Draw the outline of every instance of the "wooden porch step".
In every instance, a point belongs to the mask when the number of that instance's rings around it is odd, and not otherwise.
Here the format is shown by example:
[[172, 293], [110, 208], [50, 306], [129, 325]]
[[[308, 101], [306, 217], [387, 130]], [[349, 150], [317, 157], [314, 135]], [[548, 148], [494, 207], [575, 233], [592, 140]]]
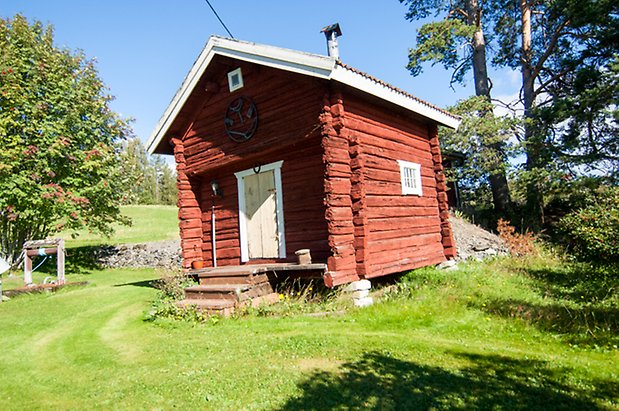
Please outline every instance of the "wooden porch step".
[[229, 316], [233, 312], [236, 305], [236, 301], [220, 300], [189, 299], [186, 299], [176, 302], [176, 305], [182, 308], [193, 308], [209, 315], [218, 315]]
[[260, 274], [270, 272], [308, 271], [325, 271], [327, 268], [326, 264], [321, 263], [305, 264], [283, 263], [275, 263], [271, 264], [264, 264], [233, 266], [211, 267], [194, 270], [191, 270], [191, 274], [206, 278], [211, 277], [240, 276], [245, 275]]
[[200, 285], [210, 285], [239, 284], [250, 284], [248, 285], [264, 283], [269, 281], [269, 278], [267, 274], [263, 273], [264, 274], [250, 274], [228, 275], [222, 275], [224, 276], [210, 274], [206, 276], [199, 276], [198, 280], [199, 280]]
[[225, 300], [230, 300], [240, 302], [267, 294], [272, 293], [273, 289], [270, 283], [265, 282], [261, 284], [221, 284], [199, 285], [185, 288], [185, 293], [186, 299]]
[[271, 304], [279, 300], [279, 295], [273, 291], [272, 281], [277, 274], [284, 272], [287, 276], [300, 272], [317, 272], [323, 275], [327, 268], [325, 264], [308, 264], [302, 265], [291, 263], [276, 263], [235, 266], [212, 267], [189, 271], [188, 275], [198, 276], [200, 285], [185, 288], [185, 299], [177, 303], [181, 307], [193, 307], [210, 315], [217, 314], [226, 316], [231, 314], [236, 307], [249, 305], [257, 307], [262, 304]]
[[272, 280], [279, 275], [288, 276], [298, 274], [303, 272], [308, 273], [314, 273], [320, 278], [327, 269], [326, 264], [318, 263], [301, 265], [292, 263], [273, 263], [271, 264], [264, 264], [233, 266], [211, 267], [195, 270], [190, 270], [192, 275], [197, 276], [201, 285], [220, 284], [228, 284], [232, 283], [237, 284], [243, 283], [252, 284], [258, 284]]
[[269, 281], [269, 277], [261, 267], [253, 266], [233, 266], [231, 267], [227, 267], [213, 268], [200, 270], [197, 274], [200, 285], [213, 285], [236, 284], [261, 284]]
[[216, 299], [224, 300], [239, 301], [241, 293], [250, 289], [251, 286], [247, 284], [217, 284], [213, 285], [199, 285], [185, 288], [185, 295], [186, 299], [196, 300], [200, 299], [209, 300], [218, 300]]
[[229, 292], [244, 291], [250, 289], [252, 285], [246, 284], [215, 284], [213, 285], [198, 285], [185, 288], [185, 291], [204, 292], [211, 292], [209, 291], [218, 292]]
[[239, 276], [256, 274], [263, 273], [267, 271], [264, 266], [253, 266], [249, 265], [247, 266], [230, 266], [211, 268], [205, 268], [197, 270], [191, 270], [192, 274], [196, 274], [198, 277], [202, 277], [206, 278], [211, 277], [216, 277]]

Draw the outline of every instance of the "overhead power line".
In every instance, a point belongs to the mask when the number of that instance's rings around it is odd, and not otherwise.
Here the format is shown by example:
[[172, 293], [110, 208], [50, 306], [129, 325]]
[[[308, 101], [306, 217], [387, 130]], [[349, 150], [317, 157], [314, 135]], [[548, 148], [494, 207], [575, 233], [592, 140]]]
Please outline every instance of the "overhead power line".
[[234, 39], [234, 37], [228, 28], [218, 14], [214, 8], [211, 4], [209, 0], [205, 0], [208, 5], [223, 27], [226, 31], [230, 37]]

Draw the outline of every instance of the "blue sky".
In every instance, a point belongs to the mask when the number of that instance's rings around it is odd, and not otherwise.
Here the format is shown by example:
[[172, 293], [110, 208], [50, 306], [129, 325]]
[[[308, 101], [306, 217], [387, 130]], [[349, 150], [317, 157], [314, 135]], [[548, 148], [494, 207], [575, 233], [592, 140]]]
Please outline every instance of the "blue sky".
[[[211, 34], [227, 35], [204, 0], [161, 1], [123, 0], [90, 1], [60, 0], [2, 0], [1, 15], [6, 18], [22, 12], [30, 21], [35, 19], [54, 25], [56, 45], [81, 50], [89, 57], [96, 57], [101, 78], [116, 98], [112, 108], [123, 115], [135, 119], [133, 126], [136, 135], [146, 142], [155, 125]], [[404, 20], [406, 8], [396, 0], [345, 0], [330, 2], [278, 0], [210, 0], [235, 38], [326, 55], [326, 42], [320, 28], [335, 22], [340, 23], [344, 35], [339, 39], [341, 60], [439, 106], [446, 107], [473, 93], [471, 80], [465, 88], [455, 85], [455, 91], [448, 86], [451, 73], [439, 67], [426, 66], [422, 76], [412, 77], [406, 69], [408, 47], [414, 46], [417, 24]], [[512, 73], [494, 73], [494, 96], [513, 94], [514, 77]]]

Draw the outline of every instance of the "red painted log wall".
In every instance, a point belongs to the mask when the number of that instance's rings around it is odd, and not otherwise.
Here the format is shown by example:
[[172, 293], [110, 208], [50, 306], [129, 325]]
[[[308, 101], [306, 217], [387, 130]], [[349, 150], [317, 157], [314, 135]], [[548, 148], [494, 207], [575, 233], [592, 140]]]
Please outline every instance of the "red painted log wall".
[[[264, 158], [264, 164], [284, 159], [282, 170], [282, 182], [286, 247], [287, 261], [294, 261], [296, 257], [294, 251], [303, 248], [310, 248], [314, 262], [326, 262], [329, 251], [327, 240], [327, 229], [324, 217], [322, 178], [324, 171], [321, 155], [320, 141], [316, 138], [306, 141], [306, 148]], [[207, 267], [212, 265], [211, 220], [212, 205], [215, 204], [217, 260], [219, 266], [241, 264], [240, 255], [237, 179], [232, 172], [225, 171], [212, 173], [200, 177], [202, 188], [200, 197], [202, 228], [203, 232], [202, 255]], [[217, 180], [224, 193], [223, 197], [213, 197], [210, 188], [210, 182], [213, 178]], [[281, 260], [263, 260], [248, 262], [272, 262]], [[235, 171], [243, 171], [246, 167]]]
[[178, 201], [177, 203], [178, 207], [179, 225], [183, 263], [183, 268], [190, 268], [192, 262], [201, 259], [202, 234], [198, 229], [202, 226], [201, 215], [198, 199], [199, 187], [196, 181], [189, 178], [185, 159], [183, 142], [179, 139], [174, 138], [170, 141], [173, 146], [177, 172]]
[[[433, 155], [433, 144], [430, 126], [351, 95], [345, 95], [344, 100], [344, 111], [343, 126], [350, 142], [351, 163], [353, 171], [352, 191], [355, 232], [357, 272], [365, 278], [377, 277], [444, 261], [446, 256], [443, 241], [443, 229], [439, 206], [439, 194], [435, 172], [435, 159]], [[421, 164], [423, 196], [402, 195], [400, 171], [397, 159]]]
[[[231, 93], [228, 90], [226, 71], [219, 73], [217, 78], [209, 79], [219, 84], [219, 92], [209, 97], [184, 133], [183, 141], [187, 167], [189, 171], [197, 176], [219, 168], [225, 168], [236, 171], [245, 164], [249, 164], [246, 168], [264, 162], [265, 157], [288, 146], [288, 151], [303, 148], [305, 139], [318, 135], [317, 131], [322, 100], [322, 93], [317, 91], [317, 83], [311, 78], [245, 63], [238, 63], [230, 66], [230, 70], [240, 66], [244, 76], [244, 88]], [[225, 133], [224, 116], [228, 105], [239, 96], [248, 96], [254, 101], [259, 115], [257, 132], [249, 141], [238, 143], [231, 140]]]
[[323, 102], [323, 110], [320, 118], [323, 125], [321, 130], [322, 134], [323, 160], [325, 164], [324, 187], [326, 211], [324, 217], [327, 223], [328, 231], [328, 242], [331, 254], [327, 261], [328, 271], [325, 277], [326, 286], [332, 286], [358, 280], [355, 244], [355, 228], [353, 222], [353, 213], [351, 193], [352, 185], [352, 173], [349, 141], [345, 133], [342, 133], [343, 125], [343, 98], [341, 93], [332, 91], [325, 94]]
[[[319, 128], [319, 116], [322, 105], [322, 91], [316, 90], [320, 85], [312, 79], [246, 63], [237, 63], [224, 70], [220, 70], [208, 82], [217, 84], [219, 92], [207, 97], [201, 108], [187, 108], [195, 117], [188, 122], [180, 147], [175, 153], [179, 175], [180, 228], [185, 259], [184, 266], [188, 268], [191, 259], [202, 258], [207, 267], [212, 265], [211, 221], [212, 206], [215, 205], [217, 261], [219, 266], [240, 264], [240, 249], [237, 180], [233, 173], [283, 159], [282, 182], [287, 260], [294, 260], [296, 249], [310, 248], [314, 261], [326, 263], [329, 253], [327, 229], [323, 199], [323, 182], [324, 168]], [[255, 134], [248, 142], [234, 143], [225, 133], [223, 120], [228, 103], [242, 95], [250, 97], [256, 105], [259, 115], [259, 124]], [[228, 91], [227, 72], [241, 66], [245, 87], [232, 93]], [[210, 183], [216, 179], [224, 193], [223, 197], [213, 197]], [[201, 232], [200, 239], [195, 235]]]
[[[411, 118], [410, 114], [393, 111], [393, 107], [307, 77], [217, 57], [226, 68], [207, 72], [209, 84], [219, 91], [205, 96], [203, 100], [191, 99], [193, 106], [184, 110], [183, 119], [187, 127], [172, 140], [178, 173], [180, 227], [185, 268], [195, 259], [203, 258], [208, 266], [212, 265], [211, 212], [215, 206], [218, 266], [240, 264], [240, 248], [237, 181], [233, 173], [284, 159], [282, 178], [287, 260], [294, 260], [294, 250], [310, 247], [314, 260], [327, 262], [329, 272], [324, 281], [330, 286], [359, 279], [386, 275], [440, 262], [456, 253], [447, 216], [445, 190], [435, 125]], [[243, 143], [232, 142], [225, 133], [223, 119], [228, 104], [240, 95], [248, 96], [257, 104], [259, 124], [253, 139]], [[402, 195], [398, 159], [421, 164], [423, 196]], [[226, 73], [239, 66], [243, 69], [245, 88], [229, 94]], [[217, 180], [224, 193], [223, 197], [213, 197], [210, 186], [211, 180]]]

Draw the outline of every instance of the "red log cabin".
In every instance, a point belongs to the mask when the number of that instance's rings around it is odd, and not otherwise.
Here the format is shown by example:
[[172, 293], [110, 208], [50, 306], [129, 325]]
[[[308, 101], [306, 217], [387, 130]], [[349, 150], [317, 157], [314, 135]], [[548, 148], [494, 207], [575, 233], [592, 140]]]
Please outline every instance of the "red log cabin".
[[455, 256], [455, 246], [448, 218], [447, 197], [437, 130], [439, 125], [454, 128], [460, 123], [458, 117], [343, 63], [338, 58], [214, 36], [209, 40], [155, 129], [148, 143], [149, 153], [173, 154], [176, 161], [180, 234], [184, 269], [189, 269], [195, 260], [202, 260], [205, 267], [244, 266], [254, 264], [279, 264], [283, 267], [296, 261], [295, 250], [309, 249], [316, 267], [324, 267], [323, 278], [328, 286], [391, 274], [438, 263]]

